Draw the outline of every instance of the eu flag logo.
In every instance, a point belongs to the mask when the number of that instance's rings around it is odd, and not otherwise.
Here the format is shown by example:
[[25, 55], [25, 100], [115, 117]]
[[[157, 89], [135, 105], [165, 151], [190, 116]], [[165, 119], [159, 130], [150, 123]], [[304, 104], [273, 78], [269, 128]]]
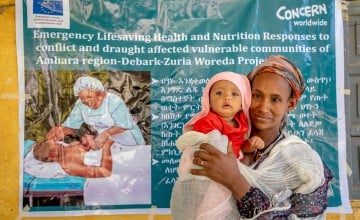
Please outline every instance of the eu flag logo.
[[33, 12], [34, 14], [51, 15], [63, 15], [63, 0], [34, 0], [33, 3]]

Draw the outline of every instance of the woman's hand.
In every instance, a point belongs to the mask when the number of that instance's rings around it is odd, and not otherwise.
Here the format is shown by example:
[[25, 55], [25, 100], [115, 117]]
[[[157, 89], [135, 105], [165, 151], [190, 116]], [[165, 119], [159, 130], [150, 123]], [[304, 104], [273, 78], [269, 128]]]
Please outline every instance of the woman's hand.
[[55, 126], [50, 129], [50, 130], [46, 135], [46, 139], [48, 140], [53, 139], [59, 141], [64, 139], [65, 137], [66, 136], [74, 133], [74, 130], [70, 128], [61, 126]]
[[224, 154], [211, 145], [209, 144], [201, 144], [200, 147], [201, 150], [194, 152], [194, 158], [193, 163], [203, 167], [203, 169], [192, 169], [191, 173], [195, 175], [206, 176], [215, 181], [218, 182], [228, 188], [234, 195], [238, 199], [242, 198], [245, 194], [250, 188], [249, 184], [246, 180], [241, 174], [238, 167], [238, 162], [234, 155], [232, 151], [232, 145], [233, 144], [229, 143], [228, 148], [228, 153]]
[[111, 135], [108, 131], [104, 131], [98, 135], [95, 139], [95, 144], [92, 146], [90, 147], [94, 150], [97, 150], [101, 148], [102, 148], [102, 147], [105, 142]]

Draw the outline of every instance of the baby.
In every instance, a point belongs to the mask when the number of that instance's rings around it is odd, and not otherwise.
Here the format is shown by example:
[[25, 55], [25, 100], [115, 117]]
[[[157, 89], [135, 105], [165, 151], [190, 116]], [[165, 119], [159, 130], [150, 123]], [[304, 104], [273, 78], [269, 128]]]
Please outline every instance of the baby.
[[255, 149], [260, 149], [264, 148], [264, 143], [262, 139], [256, 136], [249, 137], [250, 131], [249, 108], [251, 101], [251, 90], [249, 82], [246, 76], [231, 72], [221, 72], [212, 77], [207, 84], [204, 90], [201, 102], [202, 106], [202, 110], [186, 123], [184, 127], [184, 131], [194, 130], [206, 134], [213, 130], [218, 130], [222, 134], [227, 136], [232, 143], [233, 148], [233, 152], [237, 158], [241, 159], [242, 155], [241, 151], [247, 153], [255, 152]]
[[201, 103], [202, 105], [202, 111], [197, 114], [188, 122], [184, 125], [184, 134], [177, 139], [176, 145], [182, 153], [178, 169], [179, 177], [175, 183], [172, 193], [170, 207], [175, 220], [181, 220], [194, 219], [198, 220], [202, 219], [206, 220], [237, 219], [239, 218], [235, 202], [230, 191], [222, 185], [205, 177], [190, 175], [190, 169], [201, 168], [193, 165], [193, 155], [194, 151], [198, 150], [201, 143], [210, 143], [224, 153], [227, 153], [228, 141], [232, 142], [233, 152], [238, 159], [242, 159], [242, 151], [248, 153], [264, 148], [264, 143], [262, 139], [255, 136], [249, 138], [250, 130], [249, 114], [248, 113], [251, 100], [251, 91], [249, 81], [245, 76], [231, 72], [222, 72], [213, 76], [207, 84], [204, 90]]

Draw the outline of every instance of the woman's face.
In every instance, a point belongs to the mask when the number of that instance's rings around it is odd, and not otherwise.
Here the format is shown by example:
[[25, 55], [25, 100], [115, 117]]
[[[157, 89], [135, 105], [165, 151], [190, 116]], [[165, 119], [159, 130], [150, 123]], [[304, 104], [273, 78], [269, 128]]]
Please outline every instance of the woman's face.
[[294, 98], [290, 98], [291, 94], [291, 88], [287, 81], [282, 77], [276, 74], [272, 73], [260, 73], [253, 79], [252, 88], [252, 98], [251, 105], [249, 111], [250, 116], [253, 128], [259, 130], [270, 130], [278, 133], [281, 123], [282, 119], [286, 113], [294, 109], [299, 99]]
[[101, 92], [87, 89], [83, 89], [79, 94], [79, 97], [82, 103], [92, 109], [96, 109], [100, 107], [101, 103], [102, 103], [103, 97], [101, 94]]
[[212, 85], [209, 96], [211, 109], [225, 120], [230, 122], [233, 118], [241, 109], [242, 98], [240, 90], [231, 82], [226, 80], [220, 80]]

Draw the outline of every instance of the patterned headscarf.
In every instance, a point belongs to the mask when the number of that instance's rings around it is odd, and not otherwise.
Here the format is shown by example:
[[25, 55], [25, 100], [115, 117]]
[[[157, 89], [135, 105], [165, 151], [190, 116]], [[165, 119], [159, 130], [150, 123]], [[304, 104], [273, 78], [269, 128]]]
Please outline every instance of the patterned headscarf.
[[246, 76], [237, 73], [231, 72], [222, 72], [213, 76], [208, 82], [206, 86], [203, 91], [203, 95], [201, 101], [201, 111], [198, 113], [184, 125], [184, 131], [192, 130], [192, 126], [195, 122], [204, 117], [209, 113], [210, 109], [210, 100], [209, 96], [211, 87], [217, 82], [221, 80], [225, 80], [229, 81], [235, 85], [239, 90], [241, 94], [242, 98], [242, 110], [245, 114], [248, 119], [249, 115], [248, 113], [251, 102], [251, 91], [250, 84]]
[[286, 58], [280, 55], [273, 55], [268, 57], [265, 61], [256, 67], [248, 76], [250, 82], [251, 84], [253, 80], [257, 74], [265, 72], [277, 74], [281, 76], [288, 81], [289, 84], [292, 89], [293, 97], [296, 98], [300, 98], [305, 88], [304, 78], [303, 77], [300, 70], [291, 62]]
[[78, 96], [81, 91], [85, 89], [87, 89], [97, 91], [105, 91], [104, 87], [101, 82], [97, 79], [89, 76], [84, 76], [78, 78], [73, 87], [74, 95], [77, 96]]

